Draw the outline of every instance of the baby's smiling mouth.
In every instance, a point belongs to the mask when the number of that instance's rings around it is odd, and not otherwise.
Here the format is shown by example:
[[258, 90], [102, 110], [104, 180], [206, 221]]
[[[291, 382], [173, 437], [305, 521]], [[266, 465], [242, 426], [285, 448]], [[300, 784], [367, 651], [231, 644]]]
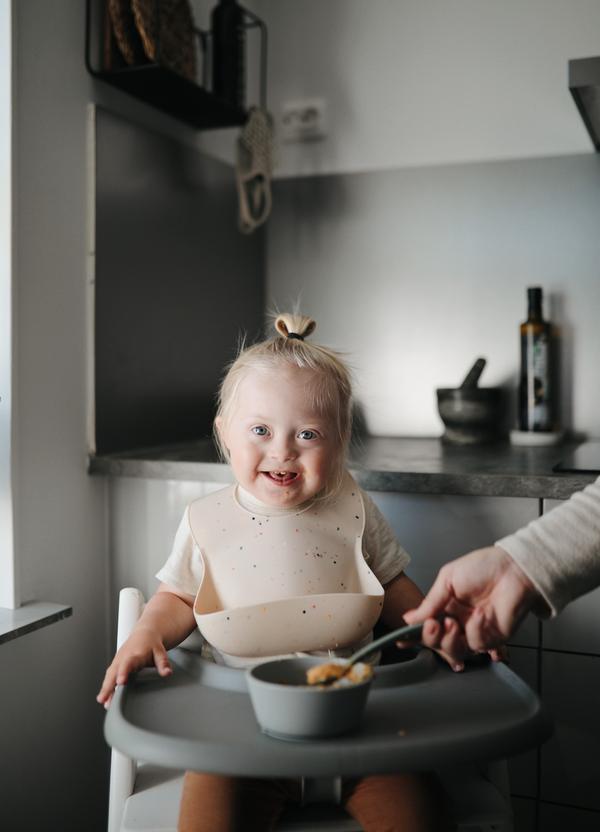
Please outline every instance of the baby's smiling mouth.
[[297, 472], [289, 471], [263, 471], [262, 473], [269, 479], [279, 485], [288, 485], [295, 480], [298, 476]]

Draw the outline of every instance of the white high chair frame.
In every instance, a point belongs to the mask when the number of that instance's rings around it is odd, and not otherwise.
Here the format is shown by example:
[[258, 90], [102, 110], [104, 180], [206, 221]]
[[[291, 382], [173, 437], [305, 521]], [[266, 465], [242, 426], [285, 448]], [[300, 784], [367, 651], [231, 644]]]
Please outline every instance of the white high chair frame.
[[[108, 832], [176, 832], [183, 772], [131, 760], [120, 752], [112, 749], [109, 796]], [[439, 772], [449, 798], [457, 832], [513, 832], [513, 826], [506, 761], [496, 761], [486, 765], [483, 770], [474, 766], [461, 766], [449, 772]], [[317, 780], [306, 779], [305, 799], [309, 805], [287, 812], [277, 828], [279, 832], [362, 832], [362, 828], [338, 806], [341, 778], [322, 778]], [[117, 650], [129, 636], [141, 614], [146, 599], [138, 589], [129, 587], [121, 590], [119, 597], [117, 637]]]

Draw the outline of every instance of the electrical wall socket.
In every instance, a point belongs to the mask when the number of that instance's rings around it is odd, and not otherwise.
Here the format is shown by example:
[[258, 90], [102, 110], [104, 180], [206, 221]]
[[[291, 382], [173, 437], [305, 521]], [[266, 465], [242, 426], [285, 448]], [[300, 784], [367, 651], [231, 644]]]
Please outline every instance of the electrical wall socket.
[[285, 102], [282, 106], [280, 128], [280, 138], [286, 142], [297, 142], [310, 141], [323, 138], [326, 134], [326, 103], [324, 99], [314, 98]]

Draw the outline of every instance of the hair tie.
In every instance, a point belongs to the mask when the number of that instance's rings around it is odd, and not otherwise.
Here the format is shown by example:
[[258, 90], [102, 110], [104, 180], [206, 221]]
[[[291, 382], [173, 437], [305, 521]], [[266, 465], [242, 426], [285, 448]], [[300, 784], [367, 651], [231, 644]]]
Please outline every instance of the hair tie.
[[290, 339], [296, 339], [302, 341], [304, 341], [304, 335], [299, 334], [294, 332], [288, 332], [286, 337]]

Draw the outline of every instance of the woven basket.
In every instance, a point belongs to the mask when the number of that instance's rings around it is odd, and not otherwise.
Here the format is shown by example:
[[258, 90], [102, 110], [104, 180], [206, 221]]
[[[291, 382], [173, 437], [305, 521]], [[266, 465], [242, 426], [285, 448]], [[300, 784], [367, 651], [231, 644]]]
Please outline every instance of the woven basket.
[[137, 30], [131, 6], [131, 0], [108, 0], [108, 10], [111, 23], [117, 45], [121, 54], [128, 65], [134, 65], [144, 62], [145, 56], [143, 45]]
[[191, 9], [187, 0], [160, 0], [159, 9], [155, 0], [130, 0], [136, 27], [142, 41], [144, 52], [150, 60], [158, 62], [192, 81], [196, 81], [196, 57], [194, 24]]

